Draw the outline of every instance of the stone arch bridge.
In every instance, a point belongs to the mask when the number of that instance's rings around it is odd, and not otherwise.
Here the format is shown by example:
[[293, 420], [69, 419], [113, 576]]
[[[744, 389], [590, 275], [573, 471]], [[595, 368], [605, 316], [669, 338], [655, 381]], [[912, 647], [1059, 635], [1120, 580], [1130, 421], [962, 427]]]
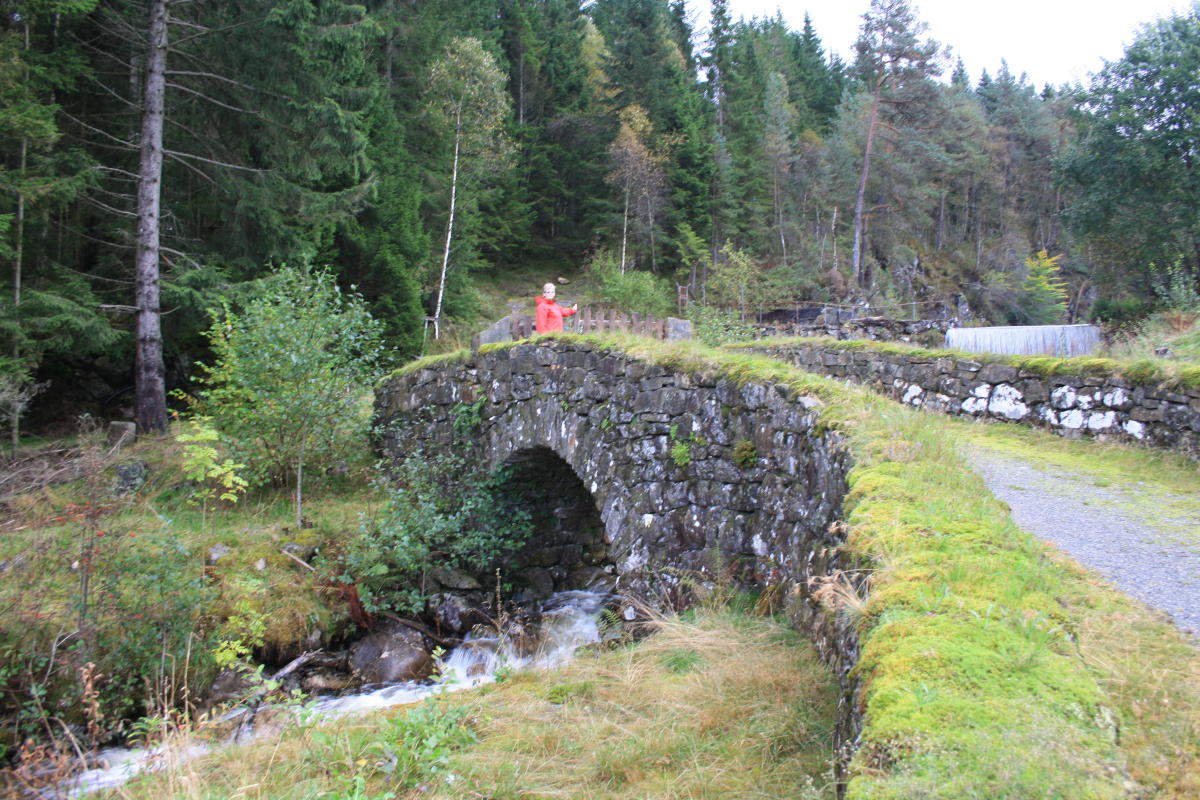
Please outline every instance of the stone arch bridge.
[[805, 588], [810, 577], [827, 573], [834, 565], [838, 536], [830, 530], [839, 513], [849, 459], [839, 437], [819, 424], [818, 400], [792, 396], [785, 386], [736, 383], [713, 372], [699, 374], [672, 369], [623, 353], [565, 337], [484, 349], [458, 359], [427, 362], [387, 380], [377, 391], [378, 446], [386, 459], [456, 447], [493, 469], [507, 464], [540, 516], [536, 537], [512, 574], [542, 592], [605, 584], [653, 600], [685, 574], [721, 572], [741, 583]]

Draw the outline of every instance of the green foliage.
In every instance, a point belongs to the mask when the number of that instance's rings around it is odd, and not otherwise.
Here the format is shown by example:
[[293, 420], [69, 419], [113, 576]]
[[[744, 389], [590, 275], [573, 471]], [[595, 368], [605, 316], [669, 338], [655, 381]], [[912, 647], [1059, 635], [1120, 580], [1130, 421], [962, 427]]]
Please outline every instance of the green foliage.
[[622, 272], [609, 251], [601, 251], [594, 256], [591, 265], [591, 274], [598, 283], [601, 296], [604, 302], [624, 312], [644, 313], [665, 317], [673, 312], [675, 305], [674, 292], [666, 280], [644, 270], [628, 269]]
[[1089, 319], [1110, 328], [1125, 329], [1135, 324], [1150, 314], [1152, 310], [1152, 304], [1141, 298], [1111, 298], [1103, 297], [1095, 302], [1089, 312]]
[[688, 317], [692, 322], [695, 337], [707, 346], [714, 347], [732, 343], [754, 341], [755, 333], [753, 327], [741, 320], [738, 314], [711, 306], [694, 304], [688, 308]]
[[764, 299], [765, 285], [761, 271], [749, 252], [735, 248], [730, 242], [721, 249], [721, 259], [713, 266], [707, 286], [710, 301], [718, 306], [737, 309], [741, 320], [745, 321], [748, 310], [759, 306]]
[[1162, 309], [1194, 313], [1200, 313], [1200, 286], [1195, 278], [1184, 265], [1182, 258], [1177, 258], [1173, 263], [1161, 270], [1153, 269], [1158, 276], [1155, 292], [1159, 305]]
[[741, 469], [745, 470], [756, 466], [758, 457], [757, 450], [753, 442], [746, 440], [739, 440], [734, 446], [732, 456], [733, 463]]
[[690, 447], [688, 441], [677, 441], [670, 447], [670, 455], [674, 463], [679, 467], [686, 467], [691, 463], [692, 459]]
[[1028, 324], [1051, 324], [1061, 321], [1066, 311], [1067, 293], [1064, 282], [1060, 279], [1058, 262], [1062, 254], [1050, 257], [1044, 249], [1024, 261], [1028, 271], [1022, 287], [1023, 297], [1021, 307]]
[[357, 585], [364, 604], [369, 611], [392, 608], [406, 612], [421, 612], [428, 593], [423, 577], [434, 566], [460, 568], [476, 573], [487, 572], [502, 556], [520, 547], [532, 532], [531, 516], [502, 487], [509, 474], [503, 469], [487, 476], [481, 467], [452, 452], [430, 454], [416, 453], [403, 460], [395, 470], [389, 501], [378, 515], [362, 518], [358, 533], [349, 543], [338, 567], [341, 582]]
[[214, 356], [213, 365], [205, 367], [196, 409], [221, 431], [234, 455], [247, 465], [246, 477], [253, 482], [295, 480], [298, 521], [304, 472], [306, 467], [323, 468], [348, 457], [362, 444], [368, 422], [363, 393], [382, 372], [381, 325], [370, 316], [360, 296], [342, 292], [327, 272], [285, 266], [259, 284], [260, 290], [240, 312], [226, 306], [207, 333]]
[[219, 452], [213, 444], [220, 440], [220, 434], [203, 417], [194, 417], [188, 421], [189, 431], [177, 435], [176, 440], [184, 444], [182, 467], [185, 476], [197, 486], [193, 497], [189, 502], [197, 502], [194, 498], [198, 497], [205, 511], [210, 500], [214, 499], [234, 503], [248, 487], [248, 482], [238, 473], [246, 466], [227, 458], [218, 462]]
[[481, 410], [486, 401], [486, 397], [482, 397], [472, 403], [459, 403], [452, 407], [451, 412], [453, 416], [453, 426], [456, 434], [464, 440], [470, 437], [482, 424]]
[[1200, 87], [1194, 77], [1200, 65], [1200, 8], [1192, 6], [1144, 25], [1120, 59], [1107, 63], [1080, 98], [1082, 134], [1060, 157], [1059, 168], [1073, 195], [1065, 214], [1074, 232], [1109, 251], [1106, 279], [1149, 299], [1157, 282], [1155, 272], [1181, 259], [1194, 280], [1200, 266], [1194, 244], [1200, 231], [1200, 186], [1193, 178], [1194, 143], [1200, 127], [1193, 110], [1200, 102]]

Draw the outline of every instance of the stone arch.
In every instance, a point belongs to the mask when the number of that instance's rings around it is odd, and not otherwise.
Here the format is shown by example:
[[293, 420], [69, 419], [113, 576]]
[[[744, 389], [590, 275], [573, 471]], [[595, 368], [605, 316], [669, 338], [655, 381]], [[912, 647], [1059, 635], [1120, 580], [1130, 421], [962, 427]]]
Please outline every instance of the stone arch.
[[616, 584], [616, 569], [608, 555], [608, 542], [595, 498], [569, 464], [549, 447], [539, 446], [512, 451], [498, 466], [503, 472], [500, 489], [513, 497], [517, 505], [529, 512], [533, 522], [533, 534], [521, 549], [504, 560], [504, 572], [518, 585], [517, 602], [543, 598], [553, 592], [574, 589], [613, 590]]
[[378, 442], [385, 457], [399, 458], [417, 449], [462, 447], [493, 469], [523, 453], [547, 451], [570, 467], [596, 501], [610, 558], [622, 590], [648, 594], [653, 579], [681, 571], [706, 572], [716, 563], [744, 583], [806, 583], [808, 576], [826, 573], [836, 539], [827, 529], [837, 516], [845, 486], [846, 455], [840, 445], [818, 426], [814, 400], [794, 397], [783, 387], [748, 384], [740, 387], [720, 377], [678, 373], [618, 352], [600, 350], [569, 340], [545, 340], [470, 354], [467, 358], [409, 371], [381, 386], [377, 399], [377, 419], [385, 430]]

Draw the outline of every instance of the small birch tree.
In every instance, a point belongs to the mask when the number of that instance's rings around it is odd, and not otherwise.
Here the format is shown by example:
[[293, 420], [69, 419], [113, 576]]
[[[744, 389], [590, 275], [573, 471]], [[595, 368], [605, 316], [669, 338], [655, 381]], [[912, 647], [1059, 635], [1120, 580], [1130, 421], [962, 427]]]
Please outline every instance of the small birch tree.
[[235, 457], [248, 465], [247, 478], [258, 482], [291, 480], [295, 488], [295, 522], [301, 527], [305, 471], [314, 467], [326, 467], [348, 456], [365, 433], [369, 415], [365, 398], [381, 373], [382, 325], [371, 317], [361, 296], [342, 293], [328, 273], [302, 268], [284, 268], [264, 281], [263, 289], [239, 314], [226, 307], [207, 334], [216, 359], [203, 379], [197, 410], [222, 433]]
[[451, 41], [441, 59], [434, 64], [430, 73], [426, 99], [428, 110], [435, 123], [453, 140], [453, 152], [449, 181], [449, 205], [433, 317], [435, 339], [440, 336], [440, 326], [450, 263], [459, 193], [471, 190], [487, 175], [497, 172], [506, 164], [511, 147], [503, 127], [510, 116], [510, 99], [506, 91], [506, 77], [493, 56], [484, 49], [480, 41], [472, 37], [457, 37]]
[[620, 111], [620, 129], [608, 150], [614, 166], [608, 180], [622, 191], [623, 202], [621, 247], [619, 264], [620, 272], [624, 274], [627, 263], [627, 246], [631, 211], [634, 218], [640, 218], [649, 238], [651, 260], [654, 261], [654, 232], [657, 213], [665, 197], [666, 181], [664, 167], [665, 157], [651, 149], [648, 143], [652, 130], [651, 123], [644, 109], [634, 104]]

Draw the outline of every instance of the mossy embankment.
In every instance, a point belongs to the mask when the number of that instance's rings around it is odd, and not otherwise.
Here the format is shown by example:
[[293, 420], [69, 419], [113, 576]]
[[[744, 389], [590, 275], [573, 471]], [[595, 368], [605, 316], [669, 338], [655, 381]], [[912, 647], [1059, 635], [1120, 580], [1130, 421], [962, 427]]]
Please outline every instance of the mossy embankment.
[[[855, 673], [864, 720], [861, 742], [849, 765], [848, 798], [975, 797], [1193, 797], [1200, 789], [1200, 658], [1170, 625], [1018, 529], [961, 458], [946, 421], [916, 413], [862, 390], [810, 375], [764, 357], [729, 350], [713, 351], [692, 343], [663, 343], [619, 337], [589, 336], [575, 339], [637, 355], [672, 369], [787, 387], [823, 400], [822, 423], [843, 432], [856, 461], [845, 503], [846, 552], [861, 571], [858, 576], [836, 576], [818, 593], [830, 613], [854, 617], [862, 650]], [[1048, 370], [1109, 366], [1092, 360], [1032, 360]], [[855, 588], [865, 575], [866, 597]]]
[[[1067, 376], [1116, 377], [1134, 384], [1157, 385], [1168, 388], [1200, 389], [1200, 365], [1191, 360], [1173, 361], [1157, 358], [1142, 358], [1131, 360], [1091, 356], [1069, 357], [1007, 355], [921, 347], [903, 343], [848, 339], [840, 340], [828, 337], [775, 337], [768, 340], [771, 348], [784, 348], [795, 345], [833, 350], [871, 351], [888, 355], [929, 359], [950, 358], [1011, 366], [1040, 377]], [[767, 342], [759, 340], [725, 346], [732, 351], [760, 348]]]

